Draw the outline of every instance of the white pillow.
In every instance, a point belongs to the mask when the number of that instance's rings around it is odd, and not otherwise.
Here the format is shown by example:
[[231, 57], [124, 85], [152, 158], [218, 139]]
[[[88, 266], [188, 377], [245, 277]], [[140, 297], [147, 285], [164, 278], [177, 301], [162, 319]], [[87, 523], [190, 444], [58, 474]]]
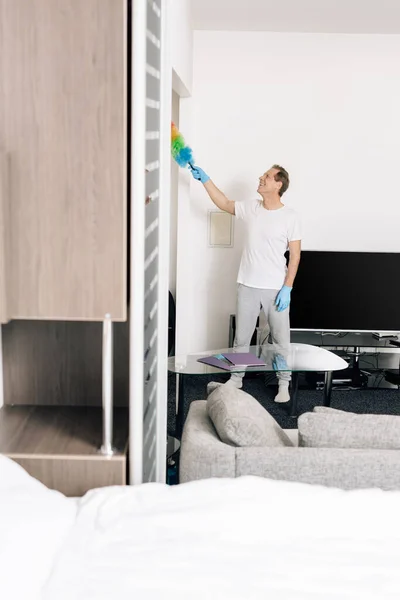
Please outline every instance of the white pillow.
[[41, 597], [42, 589], [50, 574], [55, 555], [62, 545], [75, 520], [77, 509], [77, 501], [67, 498], [60, 493], [49, 489], [29, 475], [22, 467], [7, 457], [0, 455], [0, 598], [10, 600], [19, 600], [24, 599], [35, 600]]

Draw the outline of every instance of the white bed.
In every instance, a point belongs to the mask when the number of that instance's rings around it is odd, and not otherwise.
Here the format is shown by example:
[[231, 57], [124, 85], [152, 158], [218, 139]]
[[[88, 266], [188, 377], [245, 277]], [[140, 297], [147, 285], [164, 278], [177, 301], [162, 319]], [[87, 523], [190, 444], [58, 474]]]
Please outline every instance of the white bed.
[[69, 499], [43, 486], [10, 460], [0, 455], [0, 599], [5, 600], [99, 600], [107, 599], [218, 600], [254, 599], [283, 600], [345, 599], [358, 600], [400, 598], [400, 492], [383, 492], [379, 490], [362, 490], [352, 492], [248, 477], [234, 480], [207, 480], [174, 487], [158, 484], [150, 484], [137, 487], [117, 487], [94, 490], [80, 500]]

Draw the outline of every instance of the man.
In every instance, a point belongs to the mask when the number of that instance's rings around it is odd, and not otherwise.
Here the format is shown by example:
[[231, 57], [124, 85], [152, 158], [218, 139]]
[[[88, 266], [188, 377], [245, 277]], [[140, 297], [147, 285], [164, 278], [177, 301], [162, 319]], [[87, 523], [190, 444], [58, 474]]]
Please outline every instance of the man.
[[[203, 184], [210, 198], [219, 209], [234, 215], [245, 222], [247, 230], [238, 276], [235, 347], [249, 346], [261, 308], [265, 313], [273, 343], [283, 348], [288, 348], [290, 343], [290, 331], [289, 312], [290, 298], [300, 259], [301, 249], [300, 225], [296, 213], [282, 203], [281, 198], [289, 185], [289, 176], [286, 170], [279, 165], [275, 165], [259, 178], [258, 192], [262, 198], [245, 202], [235, 202], [228, 199], [216, 186], [204, 171], [196, 166], [191, 169], [193, 177]], [[281, 370], [278, 374], [279, 386], [275, 402], [288, 402], [290, 398], [289, 392], [290, 372]], [[236, 373], [231, 375], [231, 382], [239, 388], [242, 387], [243, 373]], [[289, 248], [290, 256], [288, 267], [284, 254]]]

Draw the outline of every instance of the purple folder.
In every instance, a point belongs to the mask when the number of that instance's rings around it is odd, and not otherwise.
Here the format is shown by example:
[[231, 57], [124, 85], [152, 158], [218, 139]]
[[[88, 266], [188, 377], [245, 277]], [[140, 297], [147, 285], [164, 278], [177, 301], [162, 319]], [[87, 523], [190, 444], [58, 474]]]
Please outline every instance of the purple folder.
[[225, 370], [230, 371], [235, 370], [235, 368], [244, 367], [250, 367], [265, 366], [265, 362], [250, 353], [228, 353], [223, 355], [221, 355], [227, 360], [224, 360], [216, 355], [206, 357], [197, 359], [200, 362]]
[[197, 359], [198, 361], [199, 362], [207, 364], [224, 370], [231, 371], [233, 366], [234, 365], [232, 365], [226, 361], [220, 359], [215, 356], [210, 356], [206, 357]]
[[226, 353], [223, 355], [233, 366], [240, 367], [245, 366], [250, 367], [265, 366], [266, 364], [264, 361], [258, 358], [252, 353]]

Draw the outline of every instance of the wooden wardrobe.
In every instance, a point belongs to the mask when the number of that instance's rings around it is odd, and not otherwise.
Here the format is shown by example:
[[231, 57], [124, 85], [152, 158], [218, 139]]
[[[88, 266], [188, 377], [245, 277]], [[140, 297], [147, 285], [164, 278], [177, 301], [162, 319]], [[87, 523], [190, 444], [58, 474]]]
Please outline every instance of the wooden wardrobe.
[[[3, 325], [4, 406], [0, 413], [0, 451], [12, 457], [45, 483], [71, 495], [79, 495], [91, 487], [126, 482], [128, 426], [127, 402], [128, 384], [128, 310], [129, 172], [129, 2], [125, 0], [0, 0], [0, 320]], [[108, 456], [98, 452], [102, 438], [102, 328], [106, 316], [112, 322], [121, 322], [115, 335], [114, 369], [118, 391], [116, 401], [121, 406], [114, 415], [114, 440], [118, 447]]]
[[0, 0], [0, 126], [1, 170], [5, 178], [6, 192], [2, 192], [2, 226], [6, 233], [1, 278], [3, 282], [1, 315], [3, 322], [13, 319], [44, 319], [102, 321], [108, 312], [114, 320], [125, 320], [127, 303], [127, 146], [128, 133], [127, 112], [127, 1], [120, 0]]

